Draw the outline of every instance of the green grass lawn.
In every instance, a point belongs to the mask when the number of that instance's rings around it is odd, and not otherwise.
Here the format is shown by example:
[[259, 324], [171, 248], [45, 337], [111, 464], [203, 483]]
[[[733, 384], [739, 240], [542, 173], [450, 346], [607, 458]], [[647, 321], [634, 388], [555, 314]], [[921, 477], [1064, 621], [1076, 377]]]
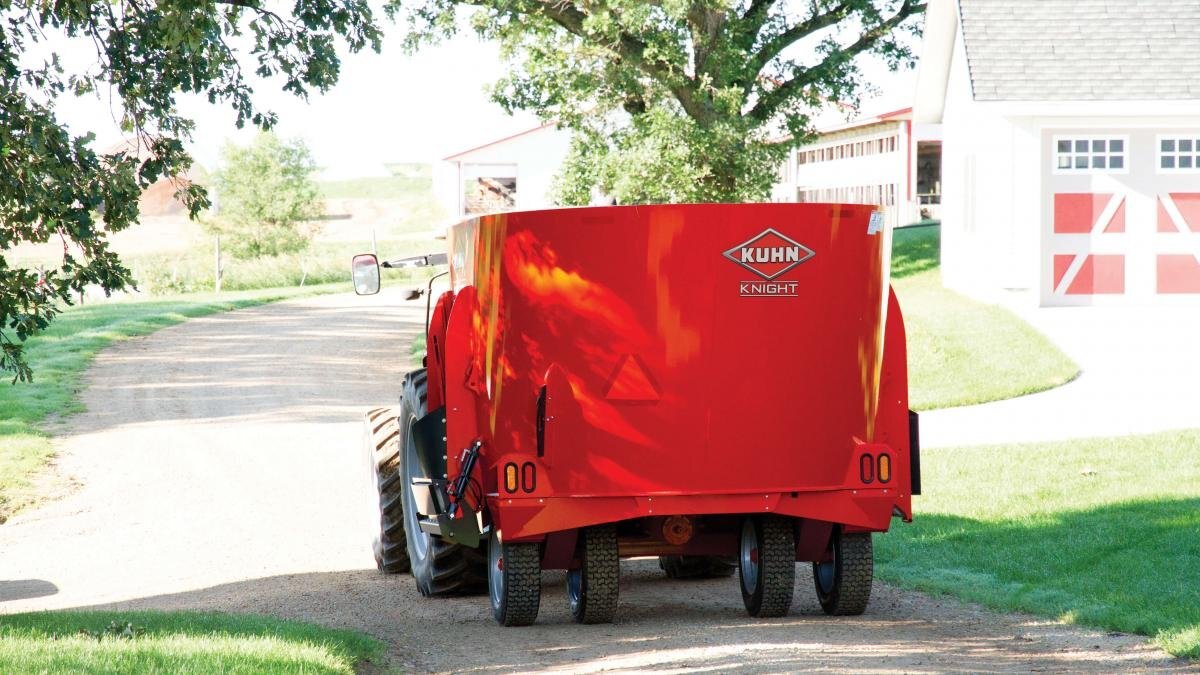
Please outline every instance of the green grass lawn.
[[900, 586], [953, 595], [1003, 610], [1019, 610], [1102, 628], [1148, 635], [1171, 654], [1200, 659], [1200, 461], [1200, 430], [1131, 437], [959, 449], [926, 449], [922, 454], [924, 495], [916, 498], [914, 523], [895, 526], [889, 534], [876, 538], [877, 576]]
[[117, 340], [148, 333], [193, 317], [309, 294], [350, 289], [348, 282], [317, 287], [274, 289], [232, 293], [163, 297], [147, 300], [98, 302], [69, 308], [56, 318], [49, 329], [26, 343], [25, 353], [34, 370], [34, 382], [11, 385], [6, 381], [0, 383], [0, 493], [0, 523], [16, 510], [31, 503], [35, 497], [31, 489], [31, 477], [46, 464], [52, 453], [51, 439], [39, 425], [47, 419], [80, 411], [77, 395], [83, 374], [96, 352]]
[[382, 643], [359, 633], [261, 617], [187, 613], [137, 612], [69, 612], [15, 614], [0, 619], [0, 673], [353, 673], [355, 664], [377, 657], [383, 650]]
[[892, 279], [905, 318], [908, 349], [911, 406], [919, 411], [999, 400], [1044, 390], [1067, 383], [1078, 374], [1078, 366], [1042, 335], [1006, 309], [972, 300], [942, 287], [939, 270], [939, 227], [920, 227], [894, 231]]

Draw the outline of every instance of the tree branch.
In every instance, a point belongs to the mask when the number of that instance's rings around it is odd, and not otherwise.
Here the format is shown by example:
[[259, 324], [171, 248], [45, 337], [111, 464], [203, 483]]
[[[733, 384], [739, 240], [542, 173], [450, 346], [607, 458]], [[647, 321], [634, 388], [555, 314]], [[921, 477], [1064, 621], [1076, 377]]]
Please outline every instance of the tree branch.
[[769, 14], [769, 10], [778, 0], [752, 0], [752, 1], [740, 18], [740, 21], [748, 27], [752, 27], [756, 29], [762, 26]]
[[716, 48], [722, 32], [725, 28], [727, 17], [725, 13], [697, 3], [686, 15], [691, 31], [695, 77], [698, 81], [705, 74], [709, 75], [717, 87], [723, 83], [708, 67], [708, 60]]
[[255, 0], [215, 0], [217, 4], [223, 4], [252, 10], [256, 12], [260, 15], [271, 19], [284, 26], [293, 26], [295, 25], [285, 20], [276, 13], [259, 5]]
[[842, 2], [823, 14], [815, 14], [807, 20], [801, 22], [766, 41], [754, 59], [754, 73], [758, 74], [787, 47], [805, 37], [833, 25], [846, 18], [850, 12], [850, 2]]
[[786, 101], [813, 84], [821, 73], [840, 62], [848, 62], [861, 53], [873, 47], [882, 39], [891, 34], [893, 29], [910, 17], [924, 12], [926, 4], [919, 4], [918, 0], [906, 0], [893, 16], [863, 32], [856, 41], [847, 46], [829, 53], [821, 63], [805, 70], [779, 86], [763, 95], [749, 112], [747, 116], [759, 121], [765, 121], [771, 118]]
[[[699, 99], [695, 90], [695, 80], [675, 70], [670, 64], [660, 60], [646, 58], [645, 53], [647, 46], [643, 41], [621, 30], [616, 41], [605, 45], [617, 55], [635, 65], [642, 71], [662, 84], [673, 94], [690, 117], [703, 124], [712, 117], [712, 111], [707, 109]], [[542, 15], [578, 37], [590, 42], [595, 38], [588, 34], [583, 25], [587, 15], [572, 2], [565, 0], [548, 0], [537, 3]]]

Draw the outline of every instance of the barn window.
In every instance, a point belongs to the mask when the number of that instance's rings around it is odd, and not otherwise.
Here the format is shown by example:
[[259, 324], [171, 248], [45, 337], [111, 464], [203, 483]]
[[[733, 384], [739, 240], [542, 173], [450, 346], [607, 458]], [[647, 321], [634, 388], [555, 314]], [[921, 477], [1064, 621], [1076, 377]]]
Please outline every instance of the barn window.
[[1181, 136], [1158, 136], [1158, 167], [1161, 172], [1195, 172], [1200, 170], [1200, 134]]
[[1078, 137], [1056, 136], [1054, 140], [1054, 173], [1090, 173], [1107, 172], [1124, 173], [1127, 167], [1126, 163], [1128, 140], [1123, 136], [1098, 136]]
[[481, 164], [471, 163], [462, 165], [463, 185], [463, 215], [470, 215], [511, 210], [516, 207], [517, 193], [517, 164]]

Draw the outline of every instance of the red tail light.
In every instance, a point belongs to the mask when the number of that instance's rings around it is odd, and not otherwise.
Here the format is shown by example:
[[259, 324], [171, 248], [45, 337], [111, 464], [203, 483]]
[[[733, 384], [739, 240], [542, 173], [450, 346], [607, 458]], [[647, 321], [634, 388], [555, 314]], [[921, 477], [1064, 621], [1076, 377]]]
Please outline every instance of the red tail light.
[[864, 484], [868, 484], [874, 482], [875, 472], [875, 464], [873, 456], [869, 454], [863, 454], [860, 459], [860, 478]]

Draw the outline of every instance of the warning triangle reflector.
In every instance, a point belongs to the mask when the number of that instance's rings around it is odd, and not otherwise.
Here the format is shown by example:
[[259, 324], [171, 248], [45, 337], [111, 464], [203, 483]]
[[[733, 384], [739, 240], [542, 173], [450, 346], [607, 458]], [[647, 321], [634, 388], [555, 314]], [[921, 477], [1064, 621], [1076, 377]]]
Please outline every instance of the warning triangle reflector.
[[637, 357], [631, 354], [625, 354], [618, 362], [615, 368], [605, 395], [608, 400], [614, 401], [637, 402], [650, 402], [660, 400], [660, 392], [651, 379], [646, 368]]

